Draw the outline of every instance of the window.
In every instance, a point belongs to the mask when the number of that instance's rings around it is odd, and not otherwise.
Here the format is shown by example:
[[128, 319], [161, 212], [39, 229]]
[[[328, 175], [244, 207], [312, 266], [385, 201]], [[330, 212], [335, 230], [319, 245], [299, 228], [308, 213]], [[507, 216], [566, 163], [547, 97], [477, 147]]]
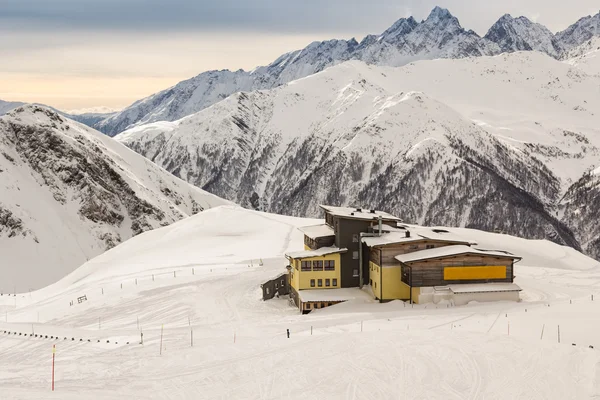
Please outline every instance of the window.
[[432, 249], [436, 246], [432, 245], [428, 244], [430, 245], [426, 245], [426, 249]]
[[301, 264], [301, 271], [311, 271], [311, 262], [309, 261], [302, 261]]
[[377, 286], [377, 282], [374, 283], [374, 287], [376, 290]]
[[278, 289], [279, 285], [278, 287], [278, 283], [275, 283], [275, 288]]
[[371, 278], [370, 281], [370, 285], [373, 286], [373, 282]]
[[335, 261], [333, 260], [326, 260], [325, 259], [324, 264], [325, 271], [334, 271], [335, 269]]
[[353, 234], [352, 238], [354, 243], [358, 243], [359, 241], [359, 234]]
[[409, 248], [411, 250], [415, 250], [419, 248], [419, 246], [417, 245], [410, 245]]
[[332, 286], [337, 287], [337, 279], [332, 279]]
[[266, 289], [266, 294], [269, 295], [270, 293], [270, 291], [268, 287]]
[[353, 257], [353, 259], [357, 260], [359, 257], [359, 251], [353, 251], [352, 255]]
[[315, 287], [315, 279], [311, 279], [310, 281], [310, 285], [311, 287]]
[[322, 287], [323, 285], [323, 281], [322, 279], [318, 279], [318, 287]]
[[323, 271], [323, 261], [321, 260], [317, 261], [313, 261], [312, 263], [312, 267], [313, 271]]
[[353, 277], [359, 277], [359, 269], [354, 269], [353, 272]]
[[330, 279], [325, 279], [325, 285], [326, 287], [330, 287]]

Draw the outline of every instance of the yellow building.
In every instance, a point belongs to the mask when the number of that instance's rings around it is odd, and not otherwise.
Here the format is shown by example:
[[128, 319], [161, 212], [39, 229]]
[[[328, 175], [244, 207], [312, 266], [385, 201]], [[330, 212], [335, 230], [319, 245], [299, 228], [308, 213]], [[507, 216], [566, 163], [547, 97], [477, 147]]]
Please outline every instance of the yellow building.
[[[334, 247], [325, 247], [314, 250], [308, 250], [285, 254], [288, 261], [290, 296], [302, 312], [306, 312], [316, 308], [326, 307], [331, 303], [336, 304], [340, 302], [336, 296], [336, 292], [328, 292], [331, 296], [331, 302], [322, 296], [319, 301], [314, 301], [314, 292], [327, 289], [333, 290], [341, 288], [341, 255], [348, 250]], [[307, 299], [311, 297], [311, 300], [303, 300], [303, 294]]]

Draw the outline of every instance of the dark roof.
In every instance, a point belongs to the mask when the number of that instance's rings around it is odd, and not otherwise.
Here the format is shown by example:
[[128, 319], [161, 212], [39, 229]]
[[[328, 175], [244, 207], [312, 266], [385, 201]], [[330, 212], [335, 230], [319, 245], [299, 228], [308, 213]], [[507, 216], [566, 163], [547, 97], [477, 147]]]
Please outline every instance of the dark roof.
[[393, 215], [386, 212], [376, 210], [356, 208], [350, 207], [339, 207], [333, 206], [321, 205], [320, 207], [327, 212], [335, 216], [348, 219], [354, 219], [371, 221], [372, 220], [377, 220], [381, 216], [382, 219], [388, 221], [401, 221], [401, 219]]

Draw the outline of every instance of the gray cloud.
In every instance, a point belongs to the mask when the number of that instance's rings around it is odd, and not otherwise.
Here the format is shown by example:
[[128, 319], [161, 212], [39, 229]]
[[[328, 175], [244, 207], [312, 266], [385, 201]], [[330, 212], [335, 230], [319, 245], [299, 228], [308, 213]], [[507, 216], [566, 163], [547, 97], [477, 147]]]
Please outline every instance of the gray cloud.
[[459, 18], [464, 26], [483, 34], [492, 23], [504, 13], [527, 16], [547, 25], [552, 30], [562, 30], [582, 16], [599, 11], [597, 0], [576, 0], [569, 2], [561, 0], [509, 0], [501, 1], [460, 0], [237, 0], [20, 0], [0, 0], [0, 23], [11, 28], [78, 30], [83, 29], [132, 31], [130, 30], [162, 31], [179, 30], [209, 31], [220, 30], [308, 33], [306, 32], [379, 33], [395, 20], [408, 14], [414, 15], [418, 19], [424, 18], [435, 5], [446, 7]]

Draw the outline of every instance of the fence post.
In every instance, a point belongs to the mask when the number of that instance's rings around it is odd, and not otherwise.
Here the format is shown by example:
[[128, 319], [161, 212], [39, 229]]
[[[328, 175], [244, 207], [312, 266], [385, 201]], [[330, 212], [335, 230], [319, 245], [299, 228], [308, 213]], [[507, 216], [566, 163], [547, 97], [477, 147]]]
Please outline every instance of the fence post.
[[542, 328], [540, 340], [544, 339], [543, 338], [544, 331], [545, 325], [544, 323]]
[[165, 324], [161, 325], [161, 329], [160, 346], [160, 355], [162, 355], [162, 351], [163, 335], [164, 325]]
[[55, 382], [55, 361], [56, 345], [53, 345], [52, 354], [52, 391], [54, 391], [55, 387], [54, 380]]

